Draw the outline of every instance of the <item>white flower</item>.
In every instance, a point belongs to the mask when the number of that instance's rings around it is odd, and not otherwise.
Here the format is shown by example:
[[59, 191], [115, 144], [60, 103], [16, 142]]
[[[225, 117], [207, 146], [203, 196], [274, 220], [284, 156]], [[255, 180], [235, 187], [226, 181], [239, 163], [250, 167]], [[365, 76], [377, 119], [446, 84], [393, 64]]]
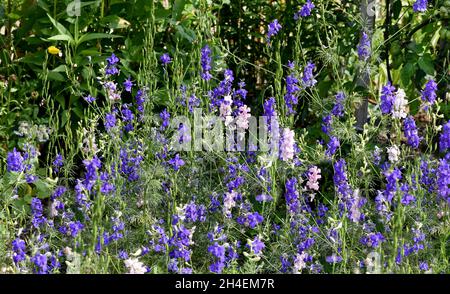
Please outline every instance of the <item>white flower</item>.
[[389, 147], [387, 148], [388, 158], [391, 163], [397, 162], [399, 160], [400, 150], [396, 145], [391, 146], [393, 147]]
[[132, 274], [143, 274], [147, 272], [147, 269], [142, 262], [141, 262], [136, 258], [130, 258], [124, 261], [124, 262], [129, 272], [127, 273]]
[[407, 110], [408, 100], [405, 99], [406, 95], [403, 89], [398, 89], [395, 96], [394, 103], [393, 101], [392, 116], [395, 118], [405, 118], [407, 115]]

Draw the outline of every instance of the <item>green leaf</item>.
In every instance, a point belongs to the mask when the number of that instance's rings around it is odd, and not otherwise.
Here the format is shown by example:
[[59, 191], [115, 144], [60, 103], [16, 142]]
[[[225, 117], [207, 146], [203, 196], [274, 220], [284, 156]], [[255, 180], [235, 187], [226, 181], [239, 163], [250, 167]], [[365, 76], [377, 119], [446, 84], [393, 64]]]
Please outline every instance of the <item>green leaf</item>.
[[59, 66], [53, 69], [52, 72], [66, 72], [66, 65], [59, 65]]
[[169, 100], [169, 96], [167, 90], [163, 89], [158, 89], [160, 90], [155, 91], [154, 95], [153, 100], [156, 105], [163, 105], [168, 106], [170, 102]]
[[419, 68], [423, 70], [426, 74], [430, 75], [434, 75], [434, 66], [433, 61], [430, 55], [427, 54], [420, 58], [419, 57], [418, 64]]
[[70, 115], [69, 117], [69, 112], [68, 110], [64, 110], [62, 114], [61, 126], [59, 127], [63, 128], [66, 124], [68, 122]]
[[172, 19], [177, 21], [181, 20], [182, 15], [186, 2], [185, 0], [175, 0], [172, 9]]
[[398, 19], [400, 15], [402, 7], [402, 1], [394, 1], [393, 6], [393, 19]]
[[51, 80], [60, 81], [62, 82], [66, 80], [63, 75], [58, 72], [50, 71], [48, 73], [48, 78]]
[[176, 25], [177, 33], [179, 35], [183, 38], [187, 40], [188, 42], [192, 43], [196, 38], [195, 32], [192, 31], [192, 30], [182, 27], [184, 26]]
[[47, 38], [49, 39], [46, 40], [51, 41], [65, 41], [70, 42], [74, 40], [71, 38], [72, 37], [67, 35], [61, 34], [57, 35]]
[[74, 113], [75, 113], [78, 118], [82, 119], [84, 117], [83, 112], [79, 106], [76, 107], [72, 109]]
[[7, 17], [12, 20], [16, 20], [20, 19], [21, 16], [17, 14], [13, 13], [9, 13], [8, 15], [7, 13]]
[[413, 76], [416, 70], [416, 68], [415, 64], [409, 63], [407, 63], [401, 70], [401, 79], [402, 87], [405, 88], [411, 83], [412, 79]]
[[118, 38], [123, 37], [118, 35], [113, 35], [105, 33], [90, 33], [82, 35], [77, 42], [77, 45], [90, 40], [106, 38]]
[[46, 2], [46, 1], [41, 0], [37, 0], [37, 3], [39, 7], [40, 7], [47, 12], [51, 11], [50, 10], [49, 7]]
[[[60, 95], [59, 95], [55, 97], [55, 100], [60, 104], [63, 109], [65, 108], [65, 100], [64, 96]], [[63, 121], [64, 119], [64, 112], [63, 114]]]
[[72, 42], [74, 41], [73, 37], [69, 31], [60, 23], [58, 22], [54, 19], [48, 14], [47, 15], [54, 26], [58, 31], [61, 35], [65, 35], [71, 40], [68, 42]]
[[101, 19], [101, 24], [108, 27], [108, 28], [115, 29], [119, 29], [126, 28], [130, 26], [130, 22], [116, 15], [111, 15]]
[[50, 197], [52, 193], [52, 186], [47, 182], [40, 179], [39, 179], [35, 181], [34, 184], [36, 188], [36, 196], [41, 199], [44, 199]]
[[44, 51], [40, 51], [35, 53], [30, 53], [19, 59], [18, 61], [24, 63], [38, 65], [42, 68], [42, 63], [45, 57], [45, 53]]

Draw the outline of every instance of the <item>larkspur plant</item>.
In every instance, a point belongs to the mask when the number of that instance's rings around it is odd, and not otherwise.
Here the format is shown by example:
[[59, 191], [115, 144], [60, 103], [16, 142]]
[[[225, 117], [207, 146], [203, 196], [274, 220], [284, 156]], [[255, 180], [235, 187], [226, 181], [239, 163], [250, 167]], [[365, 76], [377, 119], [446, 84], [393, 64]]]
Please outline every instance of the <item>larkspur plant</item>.
[[[372, 273], [374, 268], [383, 273], [449, 273], [450, 199], [450, 120], [445, 111], [446, 76], [428, 61], [437, 46], [425, 52], [428, 40], [408, 46], [407, 60], [415, 53], [420, 57], [418, 64], [409, 63], [396, 69], [389, 62], [380, 64], [389, 39], [381, 44], [379, 27], [367, 28], [360, 24], [360, 19], [345, 15], [346, 24], [330, 25], [327, 9], [334, 9], [332, 16], [353, 5], [335, 7], [335, 2], [302, 0], [284, 17], [285, 10], [264, 17], [265, 23], [249, 38], [265, 49], [255, 65], [226, 46], [235, 46], [235, 38], [228, 43], [218, 38], [217, 21], [193, 3], [188, 6], [195, 10], [157, 24], [151, 21], [147, 24], [142, 59], [136, 73], [123, 46], [105, 46], [102, 54], [90, 57], [81, 67], [95, 77], [86, 83], [81, 75], [71, 81], [74, 91], [65, 103], [80, 103], [83, 107], [75, 124], [70, 112], [61, 108], [63, 128], [73, 130], [73, 136], [62, 137], [54, 119], [18, 123], [14, 133], [17, 140], [8, 142], [1, 156], [0, 205], [0, 268], [7, 273], [124, 273], [137, 274], [160, 273]], [[431, 2], [418, 0], [401, 9], [408, 15], [434, 9]], [[368, 104], [362, 130], [355, 128], [359, 106]], [[191, 14], [199, 18], [192, 22], [196, 30], [183, 28]], [[369, 77], [362, 88], [360, 84], [361, 63]], [[168, 26], [159, 44], [154, 38], [164, 25]], [[64, 148], [64, 139], [77, 141], [71, 149]], [[341, 41], [336, 29], [351, 32]], [[411, 84], [412, 67], [421, 69]], [[255, 73], [256, 83], [246, 79], [248, 72]], [[72, 63], [63, 67], [69, 72], [75, 68]], [[44, 72], [58, 73], [59, 68], [49, 71], [46, 67]], [[177, 42], [169, 38], [173, 31]]]

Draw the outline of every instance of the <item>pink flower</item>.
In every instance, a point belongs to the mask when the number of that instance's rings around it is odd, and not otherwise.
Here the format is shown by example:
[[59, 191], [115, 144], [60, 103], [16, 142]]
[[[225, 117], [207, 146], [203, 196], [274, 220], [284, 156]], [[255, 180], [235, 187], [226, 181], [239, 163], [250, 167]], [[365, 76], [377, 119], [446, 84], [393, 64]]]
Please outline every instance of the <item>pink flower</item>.
[[293, 131], [288, 128], [284, 128], [283, 133], [281, 144], [281, 152], [280, 157], [283, 161], [287, 161], [294, 158], [294, 146], [295, 142], [294, 137], [294, 131]]
[[248, 129], [249, 125], [249, 121], [248, 120], [251, 116], [249, 107], [245, 105], [239, 107], [239, 113], [236, 119], [236, 124], [238, 128], [244, 129]]
[[318, 180], [321, 179], [321, 169], [316, 166], [312, 166], [308, 171], [308, 180], [306, 184], [306, 185], [308, 189], [318, 191], [319, 189], [319, 185]]

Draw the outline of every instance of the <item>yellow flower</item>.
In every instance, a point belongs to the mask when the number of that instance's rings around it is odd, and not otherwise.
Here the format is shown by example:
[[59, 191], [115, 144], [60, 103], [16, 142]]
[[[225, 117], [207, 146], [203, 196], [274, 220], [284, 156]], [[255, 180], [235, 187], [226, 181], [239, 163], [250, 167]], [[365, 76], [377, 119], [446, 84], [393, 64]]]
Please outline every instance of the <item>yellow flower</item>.
[[61, 51], [56, 47], [55, 46], [51, 46], [47, 48], [48, 52], [49, 53], [53, 55], [59, 55]]

